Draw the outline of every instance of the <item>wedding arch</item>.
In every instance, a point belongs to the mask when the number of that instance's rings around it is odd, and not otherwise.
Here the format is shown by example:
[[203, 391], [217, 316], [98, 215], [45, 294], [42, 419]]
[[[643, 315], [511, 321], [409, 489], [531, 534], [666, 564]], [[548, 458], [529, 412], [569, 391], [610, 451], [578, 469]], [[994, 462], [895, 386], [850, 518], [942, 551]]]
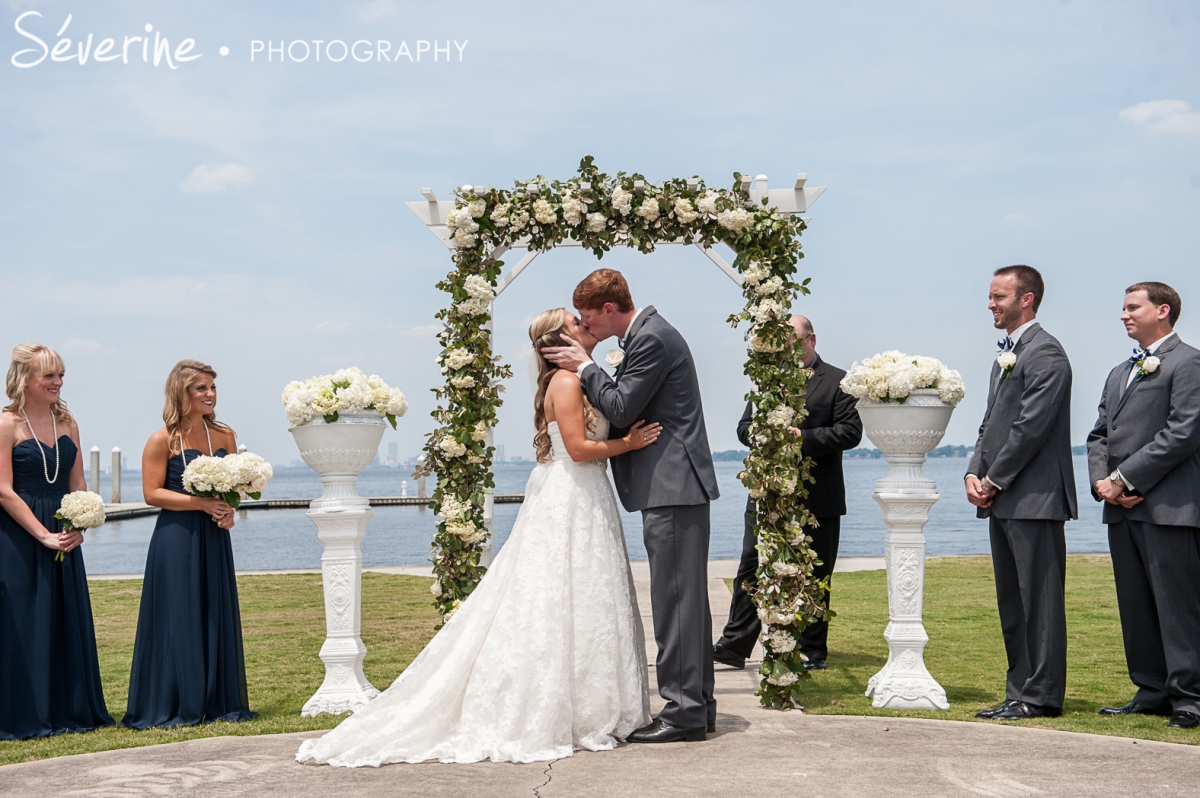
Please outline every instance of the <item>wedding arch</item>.
[[[792, 299], [808, 293], [808, 280], [796, 278], [805, 221], [801, 216], [825, 189], [806, 187], [807, 175], [799, 174], [792, 188], [768, 189], [765, 175], [752, 179], [735, 172], [731, 189], [711, 189], [697, 177], [652, 183], [639, 174], [602, 174], [587, 155], [573, 178], [550, 181], [540, 175], [508, 189], [465, 185], [455, 191], [453, 200], [439, 200], [429, 188], [421, 190], [425, 200], [405, 203], [452, 250], [453, 269], [436, 286], [450, 295], [450, 304], [435, 315], [443, 322], [439, 363], [447, 381], [434, 390], [440, 403], [432, 415], [439, 425], [427, 438], [423, 470], [438, 477], [430, 505], [439, 516], [433, 551], [435, 582], [431, 588], [439, 611], [448, 619], [479, 582], [491, 557], [493, 433], [504, 380], [512, 372], [492, 350], [492, 302], [539, 254], [561, 246], [584, 247], [600, 258], [615, 245], [650, 253], [661, 244], [695, 245], [743, 289], [746, 305], [728, 318], [733, 327], [748, 321], [746, 373], [753, 383], [752, 449], [739, 476], [758, 505], [759, 588], [754, 597], [763, 624], [764, 659], [759, 694], [765, 706], [783, 709], [797, 706], [804, 669], [797, 642], [806, 624], [825, 616], [820, 585], [812, 577], [814, 554], [803, 528], [813, 521], [803, 506], [810, 463], [787, 428], [804, 418], [806, 374], [799, 345], [789, 342]], [[506, 274], [501, 258], [511, 249], [528, 251]], [[717, 242], [727, 244], [736, 255], [731, 266], [712, 248]]]

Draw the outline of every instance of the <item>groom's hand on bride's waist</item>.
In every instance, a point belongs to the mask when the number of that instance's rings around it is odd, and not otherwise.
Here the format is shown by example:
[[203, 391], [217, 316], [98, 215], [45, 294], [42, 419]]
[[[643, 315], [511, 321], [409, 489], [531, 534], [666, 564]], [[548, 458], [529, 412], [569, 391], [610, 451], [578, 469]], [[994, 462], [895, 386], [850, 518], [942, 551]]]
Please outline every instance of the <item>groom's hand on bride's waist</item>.
[[541, 351], [546, 360], [562, 368], [578, 373], [584, 365], [593, 362], [581, 345], [565, 334], [561, 337], [568, 343], [560, 347], [544, 347]]

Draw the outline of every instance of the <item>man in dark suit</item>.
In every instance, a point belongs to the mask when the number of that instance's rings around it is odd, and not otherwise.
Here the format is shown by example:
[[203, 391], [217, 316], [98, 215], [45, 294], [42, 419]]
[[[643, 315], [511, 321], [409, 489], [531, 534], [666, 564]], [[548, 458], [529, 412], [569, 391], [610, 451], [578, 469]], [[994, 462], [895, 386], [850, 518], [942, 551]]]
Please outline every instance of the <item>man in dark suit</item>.
[[[816, 482], [809, 487], [805, 507], [817, 520], [816, 527], [808, 529], [819, 564], [813, 570], [814, 579], [831, 579], [836, 560], [840, 536], [840, 521], [846, 510], [842, 458], [843, 451], [856, 447], [861, 441], [863, 429], [854, 398], [841, 391], [839, 384], [846, 372], [824, 362], [816, 353], [816, 336], [809, 319], [794, 315], [790, 320], [804, 352], [803, 366], [814, 371], [807, 381], [805, 405], [809, 414], [798, 427], [790, 430], [801, 439], [803, 453], [815, 461], [811, 472]], [[734, 585], [729, 617], [721, 637], [712, 647], [716, 662], [743, 669], [760, 634], [761, 624], [754, 605], [744, 586], [756, 587], [759, 562], [755, 529], [756, 506], [753, 499], [748, 499], [745, 514], [745, 528], [741, 558]], [[825, 669], [827, 656], [828, 620], [809, 624], [804, 631], [800, 648], [807, 657], [806, 669]], [[753, 404], [748, 403], [737, 429], [738, 440], [745, 446], [751, 446], [750, 433]], [[830, 596], [827, 591], [823, 596], [827, 607]]]
[[1133, 357], [1115, 367], [1106, 380], [1096, 424], [1088, 438], [1088, 458], [1093, 497], [1105, 502], [1103, 520], [1107, 525], [1129, 677], [1139, 690], [1125, 706], [1100, 708], [1100, 715], [1170, 714], [1169, 726], [1183, 728], [1200, 727], [1200, 351], [1182, 342], [1173, 329], [1182, 309], [1178, 292], [1161, 282], [1141, 282], [1127, 288], [1121, 318], [1130, 337], [1138, 343]]
[[636, 309], [623, 276], [615, 270], [599, 269], [588, 276], [575, 289], [573, 301], [582, 323], [598, 340], [617, 335], [624, 357], [613, 377], [597, 366], [578, 344], [543, 349], [547, 359], [578, 374], [589, 401], [611, 424], [610, 437], [621, 437], [638, 420], [653, 420], [663, 427], [656, 445], [614, 457], [611, 462], [618, 495], [627, 511], [641, 511], [650, 569], [652, 615], [658, 652], [656, 664], [659, 692], [667, 703], [651, 724], [630, 734], [629, 742], [701, 741], [714, 729], [716, 716], [707, 571], [710, 530], [710, 502], [719, 497], [694, 363], [685, 339], [650, 306]]
[[1018, 265], [997, 269], [988, 294], [995, 327], [1007, 331], [992, 369], [987, 408], [965, 479], [967, 499], [978, 507], [977, 516], [988, 519], [999, 614], [1008, 662], [1005, 700], [999, 707], [976, 713], [983, 719], [1015, 720], [1061, 715], [1066, 679], [1065, 562], [1065, 520], [1078, 518], [1070, 443], [1070, 398], [1072, 370], [1062, 345], [1034, 320], [1045, 290], [1041, 274], [1030, 266]]

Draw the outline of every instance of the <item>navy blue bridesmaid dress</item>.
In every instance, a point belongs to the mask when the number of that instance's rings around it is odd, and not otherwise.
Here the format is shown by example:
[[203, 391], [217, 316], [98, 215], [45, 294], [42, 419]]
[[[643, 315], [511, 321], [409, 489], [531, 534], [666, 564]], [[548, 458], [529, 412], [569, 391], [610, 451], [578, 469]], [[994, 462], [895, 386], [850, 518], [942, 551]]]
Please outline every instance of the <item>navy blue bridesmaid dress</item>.
[[[80, 548], [67, 552], [59, 563], [55, 551], [45, 547], [0, 507], [0, 739], [22, 739], [86, 731], [113, 724], [103, 697], [92, 612], [83, 557]], [[12, 451], [13, 488], [48, 531], [61, 532], [61, 521], [53, 518], [68, 490], [69, 475], [79, 452], [69, 436], [58, 439], [60, 467], [55, 483], [48, 482], [43, 455], [53, 464], [54, 449], [33, 438], [16, 445]]]
[[[128, 709], [120, 724], [136, 729], [190, 725], [220, 720], [243, 721], [258, 715], [249, 710], [239, 605], [230, 535], [204, 511], [173, 511], [161, 510], [148, 551], [130, 681]], [[165, 488], [185, 494], [182, 482], [184, 463], [182, 454], [169, 458]], [[202, 455], [199, 450], [187, 450], [189, 460]], [[225, 456], [225, 449], [218, 449], [215, 456]]]

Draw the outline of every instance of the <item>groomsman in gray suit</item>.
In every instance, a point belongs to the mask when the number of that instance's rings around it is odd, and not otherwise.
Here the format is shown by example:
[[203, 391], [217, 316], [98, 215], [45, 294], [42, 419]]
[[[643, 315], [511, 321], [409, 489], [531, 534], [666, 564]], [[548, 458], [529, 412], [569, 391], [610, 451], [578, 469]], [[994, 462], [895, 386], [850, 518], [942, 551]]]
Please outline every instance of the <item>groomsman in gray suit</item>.
[[691, 353], [682, 336], [652, 306], [636, 309], [624, 277], [616, 270], [600, 269], [587, 276], [575, 289], [573, 301], [583, 324], [599, 340], [615, 335], [625, 356], [613, 377], [595, 364], [578, 344], [543, 349], [545, 356], [561, 367], [575, 370], [592, 405], [611, 422], [611, 437], [621, 437], [638, 420], [654, 420], [663, 428], [656, 445], [617, 456], [611, 460], [617, 493], [627, 511], [641, 511], [650, 569], [652, 614], [658, 653], [656, 663], [659, 692], [667, 703], [651, 724], [630, 734], [629, 742], [703, 741], [715, 728], [716, 711], [707, 570], [710, 530], [710, 502], [719, 496], [705, 425], [698, 381]]
[[1061, 715], [1065, 689], [1067, 643], [1064, 600], [1065, 564], [1065, 520], [1078, 518], [1070, 441], [1070, 399], [1072, 370], [1063, 346], [1034, 320], [1045, 290], [1041, 274], [1030, 266], [1015, 265], [996, 270], [988, 294], [995, 327], [1007, 331], [992, 369], [987, 408], [965, 480], [968, 500], [977, 507], [978, 517], [988, 518], [999, 613], [1007, 657], [1006, 699], [1000, 706], [977, 713], [983, 719], [1015, 720]]
[[1088, 439], [1088, 457], [1093, 496], [1105, 502], [1103, 519], [1108, 529], [1128, 671], [1138, 691], [1126, 706], [1100, 708], [1100, 715], [1170, 714], [1170, 727], [1195, 728], [1200, 725], [1200, 351], [1182, 342], [1173, 329], [1182, 309], [1179, 294], [1168, 285], [1143, 281], [1127, 288], [1121, 318], [1129, 336], [1137, 342], [1133, 356], [1113, 369], [1105, 382], [1097, 422]]

